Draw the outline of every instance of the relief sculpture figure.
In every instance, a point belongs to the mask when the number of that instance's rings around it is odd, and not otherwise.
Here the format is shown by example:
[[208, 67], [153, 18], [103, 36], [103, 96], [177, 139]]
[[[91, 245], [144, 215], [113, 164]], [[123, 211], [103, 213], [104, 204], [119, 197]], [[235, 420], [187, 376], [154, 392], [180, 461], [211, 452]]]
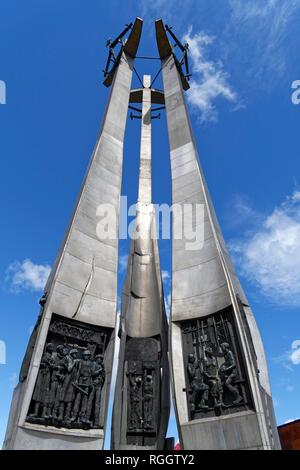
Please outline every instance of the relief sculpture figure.
[[55, 347], [52, 342], [47, 342], [43, 355], [33, 394], [28, 421], [35, 424], [52, 425], [56, 427], [64, 426], [68, 428], [101, 428], [100, 412], [101, 408], [101, 396], [105, 378], [104, 355], [99, 353], [92, 358], [91, 350], [75, 344], [59, 344]]
[[237, 377], [237, 373], [236, 362], [233, 352], [232, 352], [228, 343], [225, 342], [221, 344], [221, 348], [224, 355], [225, 362], [221, 365], [220, 369], [220, 373], [224, 386], [234, 395], [234, 399], [232, 404], [236, 405], [240, 403], [243, 399], [240, 394], [238, 386], [235, 383]]
[[65, 376], [66, 376], [68, 363], [67, 358], [67, 348], [63, 345], [58, 345], [56, 353], [54, 353], [54, 361], [52, 377], [52, 381], [50, 391], [50, 400], [49, 400], [52, 411], [51, 414], [52, 418], [56, 419], [59, 421], [63, 421], [63, 408], [61, 405], [61, 392]]
[[208, 409], [207, 403], [209, 392], [209, 387], [205, 382], [204, 384], [203, 376], [201, 373], [199, 365], [196, 361], [194, 354], [188, 354], [188, 363], [187, 368], [188, 374], [191, 390], [192, 396], [190, 401], [191, 405], [191, 411], [195, 411], [198, 409]]
[[35, 403], [34, 408], [34, 412], [29, 416], [34, 418], [39, 416], [40, 409], [42, 406], [42, 411], [41, 418], [47, 418], [49, 411], [48, 407], [49, 405], [49, 391], [51, 379], [52, 370], [53, 366], [53, 355], [54, 347], [52, 343], [47, 343], [44, 354], [42, 358], [35, 388], [32, 399]]
[[66, 357], [67, 363], [67, 369], [66, 373], [60, 392], [60, 416], [64, 415], [64, 419], [69, 425], [73, 420], [71, 414], [73, 402], [75, 397], [75, 392], [73, 383], [76, 382], [77, 378], [80, 361], [77, 357], [78, 355], [78, 351], [76, 348], [72, 348]]
[[141, 375], [136, 373], [136, 363], [133, 363], [131, 369], [127, 374], [128, 378], [129, 386], [130, 408], [129, 413], [129, 424], [128, 428], [131, 430], [136, 429], [140, 429], [142, 420], [141, 411], [141, 393], [142, 379]]
[[219, 370], [217, 360], [215, 356], [213, 355], [213, 351], [211, 347], [207, 346], [204, 351], [205, 351], [204, 366], [205, 367], [204, 374], [206, 378], [209, 385], [209, 392], [212, 397], [214, 401], [214, 406], [220, 408], [222, 405], [223, 389], [221, 380], [219, 376]]
[[144, 416], [144, 428], [149, 430], [153, 428], [152, 422], [153, 402], [154, 397], [153, 382], [152, 374], [148, 373], [145, 378], [144, 380], [143, 389], [143, 394]]
[[80, 361], [78, 375], [78, 380], [72, 383], [76, 390], [76, 394], [73, 412], [73, 420], [78, 420], [78, 422], [85, 424], [89, 424], [88, 413], [88, 402], [89, 396], [92, 386], [93, 366], [93, 362], [91, 359], [91, 352], [87, 349], [83, 351], [83, 359]]
[[[92, 389], [89, 397], [88, 404], [88, 410], [87, 415], [89, 424], [99, 429], [100, 425], [101, 394], [102, 390], [105, 380], [105, 371], [103, 363], [103, 354], [99, 354], [95, 356], [95, 360], [92, 375]], [[94, 416], [94, 424], [91, 419], [92, 415]]]

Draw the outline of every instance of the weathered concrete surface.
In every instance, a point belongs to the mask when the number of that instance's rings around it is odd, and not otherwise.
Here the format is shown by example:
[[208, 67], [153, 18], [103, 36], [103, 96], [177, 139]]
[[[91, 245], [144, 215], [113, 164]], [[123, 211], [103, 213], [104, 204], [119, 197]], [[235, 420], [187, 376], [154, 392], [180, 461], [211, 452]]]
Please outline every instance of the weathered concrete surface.
[[185, 443], [185, 450], [201, 449], [208, 450], [238, 450], [263, 449], [260, 435], [257, 431], [258, 427], [258, 419], [256, 414], [252, 412], [245, 412], [217, 418], [212, 418], [192, 421], [188, 423], [183, 423], [181, 426], [182, 437]]
[[[128, 266], [122, 294], [122, 307], [120, 325], [120, 346], [114, 402], [111, 448], [116, 450], [155, 449], [163, 450], [169, 415], [169, 374], [167, 336], [168, 327], [166, 317], [159, 257], [158, 245], [156, 237], [155, 210], [152, 204], [152, 162], [151, 139], [151, 109], [152, 95], [150, 87], [151, 81], [151, 76], [144, 76], [142, 95], [142, 106], [139, 185], [136, 221], [136, 230], [132, 241], [128, 262]], [[152, 445], [138, 445], [127, 442], [128, 416], [128, 395], [129, 391], [127, 375], [126, 344], [130, 338], [155, 338], [160, 343], [161, 353], [160, 367], [161, 373], [161, 378], [159, 412], [159, 427], [156, 440]], [[141, 235], [136, 237], [137, 231]]]
[[[244, 355], [256, 412], [250, 426], [248, 418], [242, 426], [246, 433], [255, 433], [258, 437], [257, 445], [261, 448], [280, 448], [279, 444], [273, 411], [267, 367], [262, 341], [253, 315], [233, 267], [215, 213], [200, 164], [183, 93], [182, 77], [178, 72], [161, 19], [156, 24], [158, 48], [161, 57], [171, 161], [172, 183], [172, 202], [177, 204], [183, 210], [184, 203], [191, 203], [194, 209], [200, 203], [204, 210], [204, 217], [196, 220], [194, 210], [188, 222], [203, 236], [193, 249], [187, 248], [191, 242], [185, 234], [180, 211], [173, 212], [173, 238], [176, 230], [181, 229], [183, 234], [181, 239], [173, 239], [172, 256], [173, 269], [172, 274], [172, 298], [170, 334], [171, 340], [171, 357], [173, 377], [173, 392], [177, 409], [178, 423], [182, 433], [183, 448], [213, 448], [218, 449], [220, 445], [218, 424], [207, 424], [206, 431], [210, 441], [203, 439], [203, 420], [189, 421], [187, 404], [185, 376], [180, 321], [199, 318], [215, 313], [229, 306], [233, 308], [242, 351]], [[243, 304], [251, 336], [247, 337], [237, 299], [237, 294]], [[230, 426], [235, 426], [234, 421], [240, 423], [241, 414], [231, 414], [230, 419]], [[251, 348], [252, 341], [257, 357], [257, 366], [254, 359]], [[231, 442], [225, 440], [222, 445], [230, 449]], [[249, 447], [258, 447], [253, 443], [244, 443]], [[207, 429], [212, 426], [211, 434]], [[260, 371], [258, 380], [257, 367]]]
[[[25, 422], [45, 344], [52, 313], [84, 322], [110, 328], [114, 331], [116, 320], [117, 294], [118, 224], [123, 155], [123, 145], [134, 59], [124, 51], [114, 76], [113, 84], [98, 139], [90, 162], [70, 224], [45, 289], [48, 295], [26, 381], [19, 385], [19, 393], [14, 396], [10, 423], [8, 427], [4, 444], [4, 449], [22, 449], [31, 448], [54, 449], [63, 448], [70, 449], [103, 448], [104, 433], [96, 435], [94, 430], [60, 433], [41, 426], [33, 430]], [[105, 352], [104, 362], [106, 378], [102, 393], [101, 424], [105, 428], [111, 376], [114, 346], [114, 332]], [[97, 208], [106, 204], [110, 207], [109, 217], [115, 227], [115, 237], [107, 239], [100, 235], [97, 226], [100, 219]], [[142, 20], [137, 19], [133, 31], [141, 28]], [[135, 36], [134, 43], [138, 46]], [[130, 46], [130, 36], [128, 42]]]

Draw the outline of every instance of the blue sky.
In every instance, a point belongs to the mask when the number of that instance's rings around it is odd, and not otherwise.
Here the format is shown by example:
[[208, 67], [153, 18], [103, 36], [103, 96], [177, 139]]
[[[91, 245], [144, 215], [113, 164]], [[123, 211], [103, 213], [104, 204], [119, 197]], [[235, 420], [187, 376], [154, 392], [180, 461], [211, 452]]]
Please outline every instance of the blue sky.
[[[160, 16], [190, 43], [191, 85], [187, 97], [201, 160], [219, 220], [262, 334], [268, 361], [278, 424], [300, 417], [299, 393], [300, 389], [300, 246], [299, 129], [300, 107], [291, 103], [292, 81], [300, 79], [299, 60], [300, 39], [297, 28], [300, 18], [300, 0], [186, 0], [180, 3], [164, 0], [141, 1], [99, 0], [3, 0], [1, 4], [0, 53], [0, 78], [6, 85], [6, 105], [0, 105], [0, 153], [1, 157], [0, 190], [2, 224], [0, 235], [1, 250], [0, 265], [0, 340], [6, 344], [6, 364], [0, 364], [0, 442], [4, 435], [11, 397], [30, 332], [38, 313], [38, 302], [49, 267], [53, 262], [69, 218], [94, 145], [108, 93], [102, 82], [102, 71], [107, 57], [106, 40], [117, 35], [136, 16], [142, 16], [145, 22], [139, 53], [145, 55], [157, 55], [153, 21]], [[153, 190], [155, 203], [171, 203], [170, 172], [165, 118], [153, 121]], [[138, 120], [128, 121], [126, 133], [123, 190], [130, 204], [136, 201], [140, 129]], [[167, 299], [170, 287], [170, 241], [160, 241], [160, 252]], [[136, 60], [136, 67], [140, 74], [156, 74], [160, 62]], [[130, 242], [120, 241], [120, 289], [124, 276], [124, 261]], [[175, 435], [175, 422], [172, 416], [168, 435]], [[155, 87], [163, 86], [159, 77]], [[139, 86], [135, 77], [132, 86]]]

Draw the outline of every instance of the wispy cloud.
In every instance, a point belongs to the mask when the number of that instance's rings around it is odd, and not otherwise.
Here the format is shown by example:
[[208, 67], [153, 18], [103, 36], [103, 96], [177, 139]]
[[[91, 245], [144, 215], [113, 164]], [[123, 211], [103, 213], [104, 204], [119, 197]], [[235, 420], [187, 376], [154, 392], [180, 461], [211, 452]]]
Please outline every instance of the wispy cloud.
[[[231, 13], [225, 33], [227, 39], [233, 38], [241, 44], [246, 44], [250, 51], [246, 58], [248, 73], [251, 77], [257, 81], [263, 79], [260, 83], [261, 86], [267, 82], [269, 87], [269, 81], [272, 77], [273, 82], [284, 74], [287, 64], [287, 49], [285, 41], [291, 23], [295, 18], [295, 14], [300, 8], [300, 0], [229, 0], [229, 4], [231, 9]], [[233, 46], [230, 42], [229, 47]]]
[[273, 404], [275, 408], [278, 408], [279, 406], [279, 400], [275, 397], [273, 395]]
[[289, 355], [290, 361], [291, 361], [293, 365], [299, 365], [300, 363], [300, 339], [296, 339], [298, 340], [294, 340], [291, 346], [291, 350]]
[[262, 293], [273, 303], [288, 306], [300, 306], [300, 191], [295, 191], [293, 195], [288, 197], [280, 206], [275, 208], [272, 213], [264, 217], [261, 224], [255, 227], [242, 239], [230, 243], [230, 248], [240, 272], [258, 287]]
[[165, 300], [166, 314], [168, 318], [170, 316], [171, 302], [171, 293], [170, 292], [165, 296]]
[[243, 195], [234, 195], [228, 203], [228, 207], [224, 216], [225, 221], [227, 226], [231, 229], [235, 229], [239, 226], [239, 230], [253, 230], [253, 226], [256, 227], [264, 223], [265, 216], [256, 210], [252, 205], [250, 199]]
[[162, 270], [162, 278], [163, 282], [168, 282], [170, 279], [170, 275], [169, 271], [165, 270]]
[[294, 385], [288, 384], [287, 384], [285, 388], [287, 392], [293, 392], [295, 389]]
[[[217, 108], [223, 100], [231, 102], [233, 111], [244, 108], [249, 99], [249, 89], [256, 89], [272, 90], [286, 75], [291, 64], [291, 58], [296, 56], [296, 43], [292, 52], [293, 44], [291, 39], [300, 16], [300, 0], [226, 0], [219, 2], [217, 12], [210, 0], [186, 0], [184, 4], [170, 0], [141, 0], [140, 8], [143, 16], [152, 20], [159, 17], [174, 26], [174, 31], [180, 38], [186, 30], [186, 25], [191, 23], [195, 33], [190, 29], [184, 36], [190, 44], [191, 71], [193, 75], [191, 82], [191, 90], [187, 93], [190, 103], [200, 114], [200, 121], [217, 121], [218, 115]], [[238, 83], [239, 89], [231, 83]]]
[[177, 28], [190, 15], [190, 10], [194, 7], [196, 0], [184, 0], [184, 6], [181, 2], [177, 2], [173, 0], [140, 0], [139, 4], [141, 15], [144, 19], [151, 19], [151, 21], [162, 17], [166, 21], [176, 21]]
[[284, 353], [270, 359], [276, 364], [278, 364], [282, 366], [282, 367], [290, 372], [294, 371], [293, 370], [293, 366], [290, 360], [290, 350], [286, 351]]
[[204, 33], [203, 31], [193, 34], [192, 26], [190, 26], [187, 33], [183, 37], [183, 41], [189, 44], [189, 54], [192, 64], [193, 78], [190, 83], [191, 88], [187, 95], [187, 98], [191, 105], [200, 112], [200, 118], [201, 122], [208, 121], [217, 121], [218, 115], [215, 104], [216, 100], [221, 98], [233, 103], [237, 103], [237, 94], [233, 89], [229, 82], [229, 75], [227, 74], [221, 61], [209, 60], [207, 56], [209, 47], [215, 38]]
[[294, 10], [299, 4], [299, 0], [229, 0], [229, 3], [232, 10], [233, 17], [240, 21], [243, 21], [260, 18], [264, 18], [275, 14], [273, 28], [276, 29], [281, 29], [282, 27], [287, 21]]
[[119, 256], [119, 272], [122, 273], [126, 271], [128, 262], [128, 254], [124, 254]]
[[162, 279], [164, 286], [165, 301], [165, 305], [167, 317], [169, 317], [170, 314], [171, 300], [170, 286], [171, 278], [170, 272], [166, 270], [162, 270], [161, 275], [162, 273]]
[[18, 376], [16, 372], [14, 372], [10, 374], [8, 378], [9, 385], [11, 389], [14, 389], [18, 383]]
[[[273, 362], [282, 365], [283, 367], [291, 372], [294, 370], [294, 366], [296, 366], [300, 365], [300, 339], [295, 339], [291, 344], [290, 348], [287, 350], [282, 354], [276, 357], [272, 358]], [[291, 387], [295, 388], [289, 382], [284, 384], [287, 387], [288, 391], [291, 391]]]
[[297, 388], [298, 384], [291, 381], [294, 380], [294, 376], [290, 374], [288, 375], [282, 375], [282, 374], [278, 376], [277, 375], [276, 386], [284, 391], [290, 393], [294, 392]]
[[10, 291], [16, 293], [26, 290], [34, 291], [38, 291], [43, 290], [47, 280], [50, 273], [51, 267], [48, 265], [34, 264], [30, 259], [26, 259], [22, 261], [14, 261], [8, 268], [6, 272], [6, 277], [5, 279]]
[[6, 364], [6, 343], [2, 340], [0, 340], [0, 364]]

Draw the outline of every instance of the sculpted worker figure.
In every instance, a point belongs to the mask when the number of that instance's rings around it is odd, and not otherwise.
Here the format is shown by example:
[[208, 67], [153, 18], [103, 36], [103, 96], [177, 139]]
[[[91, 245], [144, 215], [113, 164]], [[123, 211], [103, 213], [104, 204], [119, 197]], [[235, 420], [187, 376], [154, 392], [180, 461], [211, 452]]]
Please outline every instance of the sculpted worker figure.
[[133, 362], [129, 365], [131, 366], [128, 373], [127, 371], [129, 390], [129, 398], [130, 402], [129, 419], [129, 424], [128, 429], [131, 430], [136, 429], [140, 429], [141, 425], [142, 416], [141, 415], [141, 394], [142, 378], [140, 374], [137, 374], [136, 365], [137, 363]]
[[209, 389], [210, 393], [214, 400], [214, 407], [222, 407], [222, 400], [223, 390], [221, 381], [219, 375], [218, 365], [216, 357], [213, 354], [213, 350], [209, 345], [205, 349], [205, 357], [204, 361], [205, 369], [204, 374], [206, 377], [209, 384]]
[[188, 363], [187, 368], [192, 394], [191, 403], [193, 411], [199, 409], [207, 409], [208, 407], [206, 403], [208, 399], [209, 387], [208, 385], [204, 383], [202, 374], [201, 374], [199, 365], [196, 361], [194, 354], [189, 354], [188, 359]]
[[73, 382], [75, 382], [77, 378], [79, 363], [81, 362], [77, 358], [78, 354], [78, 350], [76, 348], [72, 348], [66, 357], [67, 365], [67, 369], [66, 373], [60, 392], [60, 414], [61, 416], [65, 413], [64, 419], [68, 422], [72, 421], [71, 420], [71, 414], [72, 406], [75, 396], [75, 392]]
[[41, 417], [46, 419], [50, 413], [48, 409], [49, 399], [49, 395], [53, 362], [53, 355], [54, 347], [52, 343], [47, 343], [44, 354], [42, 358], [38, 375], [32, 399], [35, 403], [34, 412], [29, 416], [34, 418], [39, 416], [40, 406], [42, 406], [42, 412]]
[[153, 381], [152, 374], [147, 374], [145, 378], [144, 379], [143, 387], [144, 415], [144, 429], [148, 430], [153, 428], [152, 422], [153, 416], [152, 417], [153, 409], [153, 402], [154, 396]]
[[[97, 354], [93, 363], [92, 382], [92, 389], [89, 398], [88, 403], [88, 407], [87, 416], [90, 424], [97, 428], [101, 428], [101, 419], [100, 415], [101, 405], [101, 394], [102, 390], [105, 380], [105, 370], [103, 362], [103, 354]], [[91, 422], [93, 418], [94, 422]]]
[[49, 394], [49, 399], [50, 417], [58, 419], [61, 422], [63, 418], [62, 414], [58, 416], [58, 412], [60, 403], [60, 394], [65, 375], [67, 371], [67, 359], [66, 357], [67, 353], [67, 349], [62, 345], [58, 345], [54, 354], [53, 352], [53, 364], [52, 368], [53, 370], [51, 380], [51, 386]]
[[231, 391], [235, 398], [232, 403], [236, 405], [242, 401], [243, 399], [239, 392], [239, 389], [237, 385], [234, 385], [237, 376], [236, 361], [233, 352], [232, 352], [228, 343], [225, 342], [221, 344], [221, 348], [224, 355], [225, 362], [221, 365], [220, 369], [220, 373], [223, 378], [223, 382], [227, 389]]
[[89, 395], [91, 391], [92, 386], [93, 366], [93, 362], [91, 359], [91, 352], [87, 349], [83, 351], [83, 359], [79, 362], [78, 378], [77, 382], [73, 382], [73, 386], [75, 387], [76, 391], [76, 396], [73, 411], [73, 420], [79, 420], [80, 423], [89, 424], [88, 413], [88, 401]]

